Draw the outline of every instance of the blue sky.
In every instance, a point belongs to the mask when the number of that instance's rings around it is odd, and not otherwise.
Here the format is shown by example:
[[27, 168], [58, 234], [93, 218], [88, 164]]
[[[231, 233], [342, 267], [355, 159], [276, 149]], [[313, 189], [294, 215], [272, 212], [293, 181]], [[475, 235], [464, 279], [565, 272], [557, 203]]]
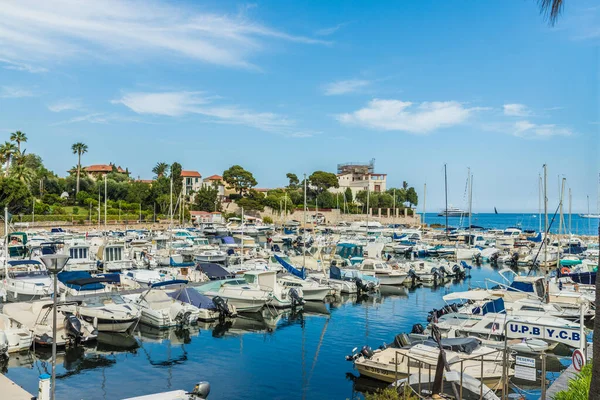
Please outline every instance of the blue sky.
[[474, 209], [478, 211], [535, 211], [538, 203], [538, 176], [544, 163], [548, 163], [550, 209], [556, 207], [559, 177], [566, 177], [573, 194], [573, 210], [585, 211], [588, 194], [595, 209], [599, 166], [598, 40], [600, 36], [600, 8], [590, 1], [567, 2], [563, 15], [553, 29], [541, 18], [535, 1], [493, 2], [428, 1], [376, 2], [272, 2], [96, 1], [83, 7], [79, 1], [0, 0], [0, 136], [18, 129], [29, 134], [28, 150], [40, 154], [50, 168], [61, 174], [77, 163], [69, 145], [80, 140], [89, 145], [83, 164], [114, 163], [130, 169], [135, 177], [150, 178], [156, 161], [177, 162], [208, 177], [238, 163], [254, 173], [261, 187], [284, 186], [286, 172], [301, 174], [321, 169], [334, 172], [338, 162], [376, 160], [376, 172], [388, 173], [388, 186], [398, 186], [406, 179], [421, 195], [427, 182], [427, 209], [434, 211], [443, 206], [443, 163], [448, 163], [450, 204], [465, 206], [464, 190], [468, 166], [474, 174]]

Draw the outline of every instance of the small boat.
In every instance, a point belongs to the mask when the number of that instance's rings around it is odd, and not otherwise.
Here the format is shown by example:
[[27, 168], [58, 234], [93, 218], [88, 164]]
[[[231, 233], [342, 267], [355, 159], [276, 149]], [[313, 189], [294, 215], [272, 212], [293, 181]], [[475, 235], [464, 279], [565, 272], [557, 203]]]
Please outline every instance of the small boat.
[[388, 264], [381, 260], [371, 259], [365, 259], [363, 262], [357, 265], [359, 271], [360, 271], [365, 275], [376, 277], [379, 281], [381, 285], [399, 285], [403, 284], [409, 274], [401, 270], [394, 269]]
[[[53, 304], [53, 300], [41, 300], [32, 302], [9, 303], [4, 306], [3, 313], [9, 317], [17, 321], [32, 332], [36, 344], [44, 346], [51, 345], [54, 340], [52, 336], [53, 328], [52, 322], [53, 318], [52, 314]], [[59, 302], [57, 306], [58, 320], [57, 333], [56, 344], [61, 347], [71, 343], [83, 343], [95, 340], [97, 337], [97, 329], [91, 324], [79, 318], [69, 310], [74, 305], [78, 305], [78, 302]]]
[[457, 207], [449, 206], [448, 208], [441, 210], [438, 216], [459, 217], [467, 217], [469, 216], [469, 212], [458, 208]]
[[219, 250], [202, 250], [194, 255], [194, 261], [202, 263], [221, 263], [225, 262], [227, 258], [227, 254], [223, 251]]
[[[29, 349], [33, 342], [33, 334], [20, 323], [16, 320], [4, 314], [0, 314], [0, 331], [5, 335], [8, 346], [7, 350], [9, 353], [14, 352], [18, 352]], [[0, 353], [2, 353], [2, 349], [0, 349]]]
[[167, 294], [174, 299], [193, 305], [199, 309], [199, 313], [198, 320], [205, 322], [211, 322], [237, 316], [237, 311], [235, 306], [229, 304], [220, 297], [216, 296], [211, 299], [210, 298], [191, 288], [182, 287], [178, 290]]
[[206, 284], [192, 288], [195, 290], [211, 298], [219, 297], [225, 299], [228, 304], [234, 306], [238, 312], [259, 312], [270, 300], [270, 296], [262, 290], [249, 286], [245, 279], [237, 278], [229, 279], [214, 280]]
[[147, 290], [140, 294], [130, 294], [122, 296], [127, 300], [141, 309], [141, 322], [159, 328], [165, 328], [183, 326], [196, 323], [200, 312], [198, 308], [192, 305], [170, 297], [162, 288], [169, 285], [180, 285], [187, 284], [189, 281], [179, 280], [155, 283]]
[[183, 390], [178, 390], [147, 395], [124, 399], [125, 400], [204, 400], [208, 398], [210, 391], [210, 386], [208, 382], [199, 382], [194, 388], [191, 392]]
[[320, 284], [316, 281], [309, 279], [304, 280], [287, 274], [283, 275], [279, 275], [277, 279], [280, 285], [286, 288], [298, 288], [302, 290], [304, 300], [309, 301], [319, 301], [323, 302], [330, 293], [332, 287]]
[[[462, 397], [463, 400], [501, 400], [494, 392], [494, 391], [477, 379], [466, 373], [461, 373], [454, 371], [444, 371], [444, 377], [442, 387], [442, 393], [453, 396], [452, 383], [457, 387], [461, 387]], [[422, 396], [427, 397], [431, 394], [433, 386], [435, 374], [423, 372], [419, 374], [413, 374], [409, 377], [397, 381], [394, 386], [401, 388], [408, 384], [412, 390]]]
[[40, 261], [29, 259], [23, 260], [14, 260], [8, 261], [4, 273], [4, 279], [0, 283], [0, 289], [4, 290], [9, 301], [29, 301], [38, 299], [49, 296], [53, 293], [52, 281], [45, 267]]
[[126, 301], [121, 295], [114, 293], [108, 293], [101, 295], [94, 295], [83, 299], [80, 304], [73, 306], [73, 310], [84, 320], [97, 326], [98, 331], [103, 332], [127, 332], [140, 320], [141, 314], [141, 310], [137, 306]]

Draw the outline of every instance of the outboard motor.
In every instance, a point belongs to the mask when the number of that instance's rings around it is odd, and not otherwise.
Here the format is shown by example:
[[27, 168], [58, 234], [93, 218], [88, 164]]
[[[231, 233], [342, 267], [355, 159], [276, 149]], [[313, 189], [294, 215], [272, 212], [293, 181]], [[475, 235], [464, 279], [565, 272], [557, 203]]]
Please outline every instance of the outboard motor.
[[413, 287], [414, 286], [416, 282], [421, 280], [413, 269], [412, 268], [410, 268], [407, 274], [409, 279], [410, 278], [412, 282]]
[[300, 295], [297, 289], [295, 288], [290, 288], [289, 292], [288, 293], [291, 300], [292, 308], [294, 308], [300, 305], [304, 305], [304, 300]]
[[458, 313], [459, 308], [457, 304], [455, 303], [454, 303], [450, 305], [450, 309], [451, 308], [453, 312]]
[[516, 253], [513, 253], [511, 257], [510, 264], [511, 266], [516, 267], [518, 264], [519, 257], [519, 253], [515, 252]]
[[481, 255], [482, 254], [478, 253], [474, 256], [474, 261], [477, 265], [481, 265]]
[[177, 315], [175, 319], [178, 325], [189, 325], [190, 323], [191, 312], [189, 311], [183, 312], [183, 310], [177, 314]]
[[68, 336], [76, 343], [78, 343], [82, 336], [81, 329], [81, 322], [76, 316], [71, 313], [65, 313], [65, 326]]
[[373, 353], [372, 348], [366, 345], [362, 347], [360, 353], [364, 358], [369, 359], [373, 356]]
[[498, 259], [500, 255], [497, 251], [496, 253], [492, 254], [489, 258], [490, 263], [494, 265], [497, 265]]
[[273, 244], [271, 248], [273, 252], [281, 252], [281, 250], [278, 244]]
[[221, 318], [229, 317], [233, 316], [233, 313], [232, 313], [224, 299], [219, 296], [215, 296], [212, 300], [212, 301], [219, 313]]
[[210, 386], [209, 382], [204, 381], [200, 381], [202, 382], [197, 383], [192, 391], [193, 392], [187, 393], [189, 394], [191, 399], [205, 400], [207, 399], [209, 394], [210, 394]]
[[461, 278], [465, 276], [465, 272], [464, 271], [459, 265], [455, 264], [452, 268], [452, 271], [456, 278]]
[[363, 282], [362, 279], [358, 278], [355, 278], [355, 283], [359, 292], [368, 292], [369, 290], [369, 289], [368, 285]]
[[425, 330], [421, 324], [414, 324], [411, 331], [412, 334], [423, 334]]

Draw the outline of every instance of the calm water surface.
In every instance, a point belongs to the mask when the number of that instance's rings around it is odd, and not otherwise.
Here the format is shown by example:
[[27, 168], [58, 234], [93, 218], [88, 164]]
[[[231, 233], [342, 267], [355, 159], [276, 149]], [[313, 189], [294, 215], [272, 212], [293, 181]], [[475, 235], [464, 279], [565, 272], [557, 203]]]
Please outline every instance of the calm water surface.
[[[102, 335], [96, 345], [71, 349], [59, 356], [57, 394], [59, 399], [115, 399], [178, 389], [190, 390], [197, 381], [205, 380], [211, 383], [211, 399], [349, 399], [362, 397], [354, 390], [370, 383], [363, 380], [354, 383], [347, 374], [358, 375], [344, 358], [356, 346], [368, 344], [375, 348], [384, 342], [390, 342], [395, 334], [409, 331], [414, 323], [425, 324], [428, 311], [443, 304], [442, 296], [453, 291], [467, 290], [471, 286], [482, 286], [485, 278], [499, 279], [497, 273], [489, 267], [473, 267], [471, 278], [459, 283], [450, 283], [437, 289], [421, 287], [399, 295], [380, 296], [359, 300], [355, 297], [346, 297], [332, 303], [316, 305], [301, 313], [287, 313], [265, 317], [239, 318], [231, 325], [201, 325], [186, 331], [159, 331], [142, 326], [134, 336]], [[51, 370], [49, 351], [38, 351], [34, 353], [11, 357], [6, 375], [31, 393], [36, 393], [39, 374]]]

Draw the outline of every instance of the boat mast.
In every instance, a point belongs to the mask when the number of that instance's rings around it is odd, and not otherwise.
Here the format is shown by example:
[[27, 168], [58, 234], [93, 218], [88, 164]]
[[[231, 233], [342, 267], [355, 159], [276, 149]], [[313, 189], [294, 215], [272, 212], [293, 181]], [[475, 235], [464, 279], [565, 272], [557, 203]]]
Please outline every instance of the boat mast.
[[394, 187], [393, 192], [393, 216], [392, 214], [394, 224], [395, 224], [396, 206], [396, 191]]
[[8, 223], [8, 209], [6, 206], [4, 209], [4, 216], [5, 224], [4, 231], [5, 229], [4, 248], [4, 268], [5, 278], [8, 276], [7, 263], [8, 258], [10, 254], [9, 255], [8, 242], [8, 232], [9, 228]]
[[106, 229], [107, 221], [107, 174], [105, 174], [104, 177], [105, 194], [104, 211], [104, 225]]
[[571, 219], [572, 213], [572, 196], [571, 189], [569, 186], [569, 201], [568, 214], [569, 212], [568, 221], [568, 233], [571, 234], [572, 232], [572, 217]]
[[538, 201], [539, 205], [538, 210], [539, 228], [539, 232], [542, 232], [542, 194], [543, 186], [541, 174], [539, 175], [538, 184]]
[[424, 190], [423, 207], [423, 217], [422, 224], [421, 224], [423, 228], [427, 225], [425, 225], [426, 217], [426, 200], [427, 186], [425, 182], [424, 186]]
[[547, 194], [547, 165], [545, 164], [543, 165], [544, 175], [544, 195], [543, 193], [544, 201], [544, 216], [545, 214], [544, 223], [544, 233], [543, 237], [544, 255], [544, 261], [548, 264], [548, 254], [547, 252], [548, 248], [547, 244], [548, 224], [548, 214], [547, 207], [548, 203]]
[[241, 255], [240, 262], [243, 262], [244, 252], [243, 254], [244, 248], [244, 209], [242, 206], [241, 211]]
[[306, 174], [304, 174], [304, 203], [303, 218], [304, 222], [303, 235], [303, 268], [307, 267], [306, 266], [306, 234], [307, 220], [306, 216], [307, 208], [307, 183]]
[[447, 173], [447, 164], [444, 164], [444, 169], [445, 189], [445, 221], [446, 237], [448, 240], [448, 194]]
[[563, 177], [561, 184], [560, 198], [559, 207], [559, 229], [558, 234], [561, 235], [563, 231], [564, 220], [563, 213], [564, 192], [566, 178]]
[[472, 194], [473, 176], [470, 172], [470, 167], [469, 170], [469, 219], [468, 217], [469, 225], [469, 230], [468, 228], [469, 236], [469, 249], [471, 246], [471, 227], [472, 221], [471, 217], [472, 211]]
[[[366, 229], [367, 243], [368, 241], [369, 228], [368, 226], [369, 222], [370, 210], [369, 208], [370, 204], [370, 199], [369, 182], [367, 182], [367, 199], [366, 210], [367, 214], [366, 217]], [[367, 179], [370, 179], [370, 175], [369, 178]]]
[[169, 211], [170, 215], [170, 224], [169, 228], [172, 229], [173, 221], [173, 178], [171, 175], [170, 184], [170, 207]]

